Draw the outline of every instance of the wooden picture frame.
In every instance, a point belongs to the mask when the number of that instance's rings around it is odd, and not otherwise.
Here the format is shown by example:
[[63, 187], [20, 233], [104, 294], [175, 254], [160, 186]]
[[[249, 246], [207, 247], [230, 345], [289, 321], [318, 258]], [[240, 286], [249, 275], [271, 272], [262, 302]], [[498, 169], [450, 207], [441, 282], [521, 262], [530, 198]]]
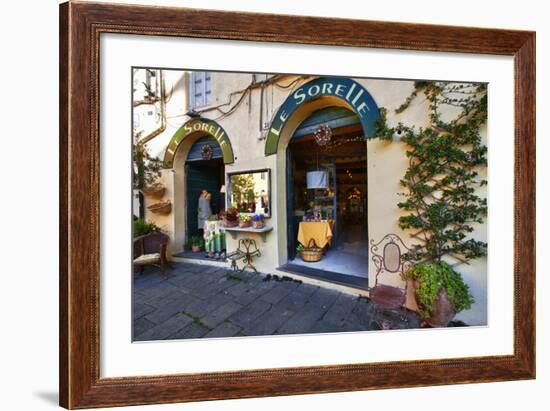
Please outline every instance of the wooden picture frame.
[[[191, 9], [70, 2], [60, 5], [60, 315], [60, 404], [67, 408], [84, 408], [329, 392], [528, 379], [535, 378], [535, 32], [336, 19], [211, 11]], [[514, 208], [515, 212], [514, 267], [514, 354], [510, 355], [469, 358], [375, 363], [169, 375], [149, 377], [100, 378], [99, 361], [100, 346], [99, 329], [99, 199], [99, 59], [100, 37], [101, 33], [108, 33], [257, 41], [428, 51], [474, 53], [513, 56], [515, 75], [515, 149]]]

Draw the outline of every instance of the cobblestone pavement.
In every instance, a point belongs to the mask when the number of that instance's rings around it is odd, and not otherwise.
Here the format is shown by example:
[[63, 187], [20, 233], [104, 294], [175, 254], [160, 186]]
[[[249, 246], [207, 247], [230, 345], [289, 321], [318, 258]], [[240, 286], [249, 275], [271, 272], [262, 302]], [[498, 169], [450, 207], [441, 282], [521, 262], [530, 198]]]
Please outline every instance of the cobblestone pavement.
[[194, 264], [173, 263], [165, 277], [152, 267], [146, 267], [144, 274], [135, 273], [133, 292], [133, 335], [135, 341], [269, 335], [312, 333], [413, 328], [420, 327], [418, 316], [410, 311], [403, 309], [397, 311], [375, 310], [369, 300], [337, 291], [284, 278], [248, 272], [234, 273], [225, 268]]

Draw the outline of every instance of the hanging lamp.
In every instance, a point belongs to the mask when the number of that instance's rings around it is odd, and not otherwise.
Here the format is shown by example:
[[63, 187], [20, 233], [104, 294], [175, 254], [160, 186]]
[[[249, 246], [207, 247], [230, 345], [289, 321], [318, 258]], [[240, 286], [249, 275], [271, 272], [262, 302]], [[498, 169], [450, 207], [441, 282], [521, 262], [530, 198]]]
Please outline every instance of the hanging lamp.
[[[318, 157], [318, 149], [317, 152], [317, 170], [313, 171], [306, 172], [306, 183], [307, 189], [327, 189], [329, 184], [328, 183], [328, 172], [324, 170], [319, 170]], [[332, 137], [332, 131], [328, 125], [320, 125], [314, 133], [314, 137], [316, 142], [318, 146], [326, 146], [330, 141]]]
[[306, 173], [307, 189], [324, 189], [328, 188], [328, 175], [327, 171], [319, 170], [314, 171], [310, 171]]

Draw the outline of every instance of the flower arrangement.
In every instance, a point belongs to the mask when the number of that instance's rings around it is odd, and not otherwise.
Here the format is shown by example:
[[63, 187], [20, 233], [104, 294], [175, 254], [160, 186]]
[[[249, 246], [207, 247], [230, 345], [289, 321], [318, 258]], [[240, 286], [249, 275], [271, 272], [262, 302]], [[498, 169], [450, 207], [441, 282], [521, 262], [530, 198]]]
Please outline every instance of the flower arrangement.
[[242, 213], [238, 214], [239, 223], [239, 227], [242, 228], [246, 228], [251, 226], [252, 222], [252, 217], [248, 214], [247, 214]]
[[258, 229], [264, 228], [265, 226], [265, 216], [262, 214], [256, 214], [252, 216], [252, 224], [253, 228]]
[[237, 210], [233, 207], [231, 207], [226, 210], [224, 218], [224, 225], [227, 227], [234, 227], [238, 225], [238, 214]]

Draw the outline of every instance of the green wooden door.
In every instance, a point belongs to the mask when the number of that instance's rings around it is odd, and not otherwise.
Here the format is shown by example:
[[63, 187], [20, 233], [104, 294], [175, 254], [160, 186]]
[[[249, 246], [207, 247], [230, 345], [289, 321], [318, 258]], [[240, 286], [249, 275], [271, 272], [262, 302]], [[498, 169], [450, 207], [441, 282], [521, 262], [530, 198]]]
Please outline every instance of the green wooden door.
[[220, 167], [224, 168], [221, 160], [210, 160], [207, 162], [188, 162], [186, 165], [186, 176], [187, 188], [186, 192], [187, 204], [187, 219], [186, 223], [187, 231], [187, 239], [194, 235], [199, 235], [199, 230], [203, 228], [198, 226], [198, 201], [202, 190], [207, 190], [212, 194], [211, 207], [213, 213], [218, 213], [221, 200], [219, 191], [221, 186], [220, 177]]

